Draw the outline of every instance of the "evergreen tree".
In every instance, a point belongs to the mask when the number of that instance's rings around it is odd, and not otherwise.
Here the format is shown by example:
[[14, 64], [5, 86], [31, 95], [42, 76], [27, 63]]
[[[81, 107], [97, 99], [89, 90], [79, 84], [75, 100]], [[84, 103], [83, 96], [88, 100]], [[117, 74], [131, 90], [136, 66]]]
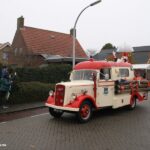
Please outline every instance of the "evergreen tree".
[[110, 43], [106, 43], [102, 48], [103, 50], [106, 49], [115, 49], [117, 48]]

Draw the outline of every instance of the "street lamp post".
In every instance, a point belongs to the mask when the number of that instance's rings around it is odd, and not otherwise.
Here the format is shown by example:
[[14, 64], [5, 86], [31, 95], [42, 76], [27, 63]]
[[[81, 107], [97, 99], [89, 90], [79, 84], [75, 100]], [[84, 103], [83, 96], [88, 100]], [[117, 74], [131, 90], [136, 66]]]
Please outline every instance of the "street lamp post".
[[73, 57], [72, 55], [73, 59], [72, 57], [72, 63], [74, 69], [75, 63], [75, 49], [76, 35], [76, 26], [79, 19], [79, 18], [84, 11], [88, 8], [97, 4], [101, 2], [101, 0], [97, 0], [99, 1], [94, 2], [87, 6], [83, 9], [82, 10], [77, 17], [76, 21], [75, 22], [73, 29]]

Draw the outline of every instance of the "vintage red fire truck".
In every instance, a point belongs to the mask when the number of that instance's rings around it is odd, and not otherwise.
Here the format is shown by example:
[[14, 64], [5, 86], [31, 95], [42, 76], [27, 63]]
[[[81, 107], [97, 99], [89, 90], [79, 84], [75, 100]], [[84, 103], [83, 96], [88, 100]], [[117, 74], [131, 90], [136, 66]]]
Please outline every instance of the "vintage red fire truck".
[[76, 113], [77, 117], [78, 117], [79, 121], [83, 123], [88, 121], [91, 117], [93, 111], [103, 108], [110, 107], [114, 109], [121, 107], [126, 106], [130, 109], [135, 109], [137, 101], [140, 102], [149, 99], [150, 83], [148, 80], [139, 77], [135, 77], [133, 68], [131, 64], [126, 62], [118, 62], [98, 61], [94, 61], [92, 58], [88, 61], [82, 62], [77, 64], [74, 68], [70, 76], [70, 82], [63, 82], [56, 84], [55, 91], [56, 92], [50, 91], [49, 96], [46, 103], [46, 106], [49, 107], [49, 111], [52, 116], [58, 118], [65, 112], [72, 112]]

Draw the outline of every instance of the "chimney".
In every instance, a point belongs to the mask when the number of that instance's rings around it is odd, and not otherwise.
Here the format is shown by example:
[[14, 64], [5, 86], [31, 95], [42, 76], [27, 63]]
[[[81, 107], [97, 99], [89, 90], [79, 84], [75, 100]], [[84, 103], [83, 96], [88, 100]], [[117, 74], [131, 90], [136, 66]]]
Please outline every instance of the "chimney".
[[[71, 28], [70, 31], [70, 35], [73, 36], [73, 28]], [[76, 36], [76, 28], [75, 30], [75, 38]]]
[[22, 16], [18, 18], [17, 21], [17, 30], [24, 27], [24, 20], [23, 16]]

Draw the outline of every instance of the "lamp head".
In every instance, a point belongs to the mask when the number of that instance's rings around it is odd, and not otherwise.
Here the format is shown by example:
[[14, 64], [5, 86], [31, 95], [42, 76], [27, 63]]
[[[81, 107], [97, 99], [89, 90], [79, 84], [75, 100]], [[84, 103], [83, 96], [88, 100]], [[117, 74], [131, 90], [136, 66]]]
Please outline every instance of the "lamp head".
[[103, 0], [98, 0], [98, 1], [91, 3], [90, 6], [93, 6], [101, 2]]

